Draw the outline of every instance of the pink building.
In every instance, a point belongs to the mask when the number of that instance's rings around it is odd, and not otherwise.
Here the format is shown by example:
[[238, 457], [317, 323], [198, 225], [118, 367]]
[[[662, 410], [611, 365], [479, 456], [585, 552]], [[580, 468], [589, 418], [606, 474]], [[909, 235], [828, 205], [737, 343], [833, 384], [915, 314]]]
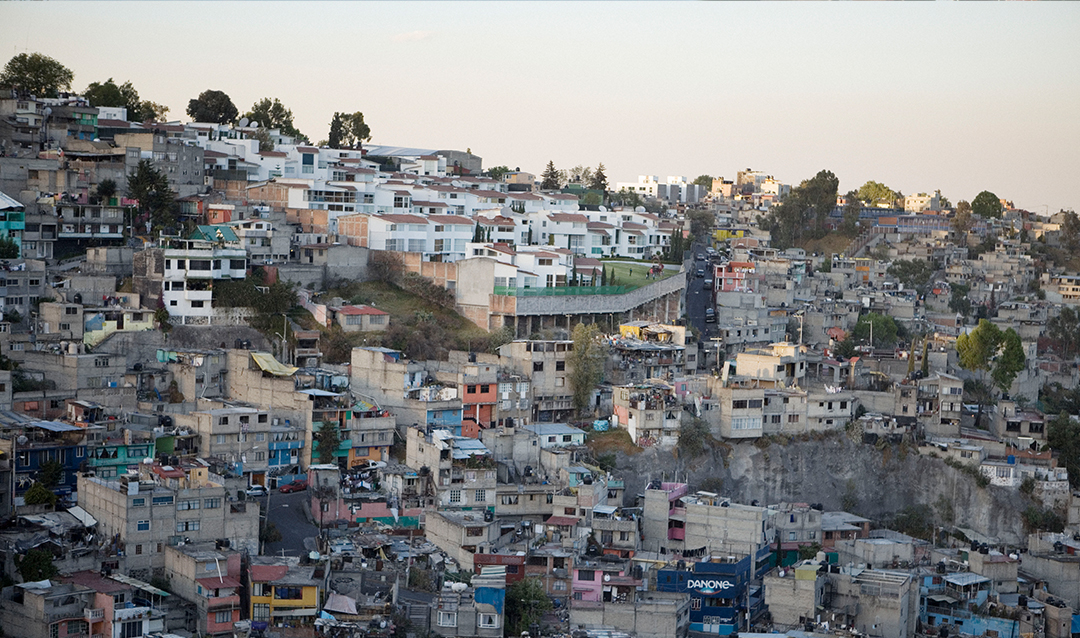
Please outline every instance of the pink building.
[[754, 262], [736, 262], [732, 261], [716, 266], [715, 271], [716, 289], [721, 292], [757, 292], [760, 278], [757, 274]]

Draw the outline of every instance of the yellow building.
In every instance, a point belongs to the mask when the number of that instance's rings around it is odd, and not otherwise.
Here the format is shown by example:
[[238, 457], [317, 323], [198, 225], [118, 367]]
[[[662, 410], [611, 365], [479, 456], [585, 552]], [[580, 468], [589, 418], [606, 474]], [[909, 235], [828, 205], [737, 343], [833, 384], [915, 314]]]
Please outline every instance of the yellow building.
[[83, 313], [83, 343], [92, 347], [97, 345], [116, 332], [130, 332], [150, 330], [154, 330], [154, 313], [148, 310], [116, 307], [105, 307], [101, 308], [86, 308]]
[[318, 614], [320, 602], [320, 585], [314, 576], [315, 566], [300, 566], [298, 557], [280, 557], [256, 556], [251, 559], [249, 574], [251, 586], [250, 605], [250, 617], [254, 623], [282, 623], [294, 627], [312, 625]]

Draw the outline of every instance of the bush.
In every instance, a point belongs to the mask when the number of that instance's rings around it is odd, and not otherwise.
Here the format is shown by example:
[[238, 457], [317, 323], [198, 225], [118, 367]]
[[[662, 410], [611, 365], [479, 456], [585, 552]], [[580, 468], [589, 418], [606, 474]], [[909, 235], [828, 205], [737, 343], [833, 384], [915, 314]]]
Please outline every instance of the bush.
[[1025, 494], [1030, 495], [1034, 492], [1036, 486], [1036, 482], [1034, 478], [1030, 476], [1026, 476], [1022, 481], [1019, 488], [1021, 492]]
[[707, 423], [702, 419], [695, 417], [690, 417], [680, 428], [678, 444], [679, 455], [689, 459], [698, 457], [708, 449], [708, 444], [711, 437], [710, 430]]

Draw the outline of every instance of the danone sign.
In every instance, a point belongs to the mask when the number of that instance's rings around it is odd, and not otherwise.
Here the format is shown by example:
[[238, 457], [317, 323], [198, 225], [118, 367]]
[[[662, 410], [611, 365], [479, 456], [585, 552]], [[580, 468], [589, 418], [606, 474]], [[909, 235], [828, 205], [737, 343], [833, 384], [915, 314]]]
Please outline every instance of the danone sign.
[[727, 580], [705, 579], [688, 579], [686, 587], [704, 594], [710, 594], [736, 587], [734, 583]]

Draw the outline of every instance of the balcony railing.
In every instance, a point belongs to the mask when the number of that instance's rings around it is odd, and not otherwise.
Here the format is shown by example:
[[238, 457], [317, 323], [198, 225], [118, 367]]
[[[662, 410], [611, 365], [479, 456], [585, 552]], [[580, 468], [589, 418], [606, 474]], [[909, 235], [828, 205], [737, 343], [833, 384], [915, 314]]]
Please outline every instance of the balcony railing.
[[87, 622], [94, 622], [99, 621], [104, 619], [104, 609], [96, 608], [84, 608], [84, 617]]

